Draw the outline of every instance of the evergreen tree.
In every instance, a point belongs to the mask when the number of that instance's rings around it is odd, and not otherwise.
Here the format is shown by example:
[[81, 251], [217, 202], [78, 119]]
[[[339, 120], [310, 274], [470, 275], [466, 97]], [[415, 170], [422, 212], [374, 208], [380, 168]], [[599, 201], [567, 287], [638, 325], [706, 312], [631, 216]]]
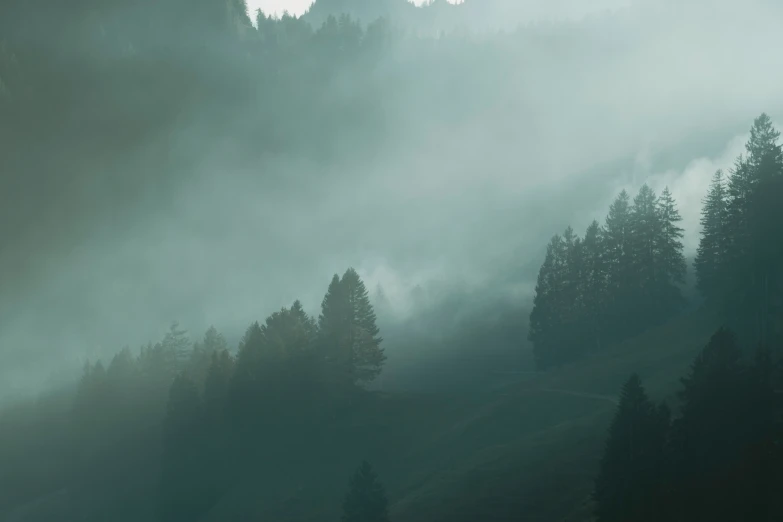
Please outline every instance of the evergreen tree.
[[[750, 451], [774, 433], [775, 401], [763, 364], [757, 364], [757, 370], [747, 368], [740, 362], [741, 352], [734, 333], [722, 327], [713, 336], [694, 362], [688, 376], [682, 379], [683, 388], [679, 393], [682, 415], [674, 424], [672, 442], [675, 461], [676, 493], [675, 502], [685, 519], [736, 520], [761, 520], [751, 515], [758, 506], [748, 505], [748, 488], [755, 489], [757, 482], [752, 475], [762, 470], [745, 470], [751, 474], [738, 478], [734, 472], [742, 466]], [[743, 496], [737, 497], [736, 491], [744, 491]]]
[[212, 413], [221, 411], [228, 395], [230, 382], [233, 375], [234, 367], [234, 361], [228, 350], [224, 349], [219, 352], [215, 351], [212, 352], [211, 363], [204, 382], [204, 399], [205, 407]]
[[780, 284], [779, 265], [783, 251], [779, 241], [769, 240], [777, 234], [778, 224], [783, 222], [783, 213], [778, 202], [783, 192], [783, 153], [778, 143], [779, 133], [773, 126], [768, 116], [764, 114], [755, 119], [746, 148], [746, 157], [737, 159], [728, 184], [727, 259], [721, 278], [723, 293], [724, 312], [741, 335], [754, 343], [766, 342], [782, 334], [776, 330], [775, 301], [783, 292]]
[[703, 202], [700, 222], [702, 229], [694, 265], [696, 272], [698, 289], [705, 298], [712, 299], [719, 295], [720, 276], [726, 262], [727, 250], [727, 197], [722, 170], [717, 170], [713, 176], [709, 191]]
[[662, 520], [660, 508], [661, 488], [663, 481], [663, 462], [669, 419], [669, 411], [665, 406], [657, 407], [649, 400], [637, 375], [632, 375], [623, 387], [618, 407], [609, 429], [609, 433], [595, 486], [596, 515], [599, 522], [656, 521]]
[[317, 333], [317, 328], [315, 322], [304, 311], [301, 304], [297, 299], [292, 305], [290, 309], [284, 307], [279, 311], [272, 314], [261, 327], [264, 351], [267, 356], [280, 360], [287, 360], [307, 354], [311, 349]]
[[662, 231], [662, 223], [657, 211], [658, 199], [653, 190], [645, 184], [640, 189], [629, 212], [629, 233], [627, 238], [629, 262], [633, 268], [633, 297], [631, 301], [633, 308], [627, 310], [629, 314], [628, 320], [632, 321], [634, 330], [641, 331], [648, 322], [655, 322], [660, 312], [656, 308], [656, 294], [662, 274], [657, 273], [659, 256], [658, 241]]
[[179, 329], [179, 323], [175, 320], [170, 326], [169, 330], [165, 335], [161, 345], [162, 354], [165, 362], [166, 368], [172, 375], [176, 375], [184, 366], [189, 359], [191, 354], [191, 345], [186, 330]]
[[606, 294], [607, 274], [604, 257], [603, 231], [595, 219], [588, 227], [582, 244], [584, 269], [583, 274], [583, 282], [581, 291], [588, 328], [593, 346], [598, 350], [601, 346], [601, 339], [604, 327], [603, 323], [606, 303]]
[[564, 350], [563, 358], [568, 360], [575, 359], [583, 353], [584, 337], [586, 330], [584, 304], [582, 292], [583, 286], [584, 265], [582, 240], [574, 232], [570, 225], [563, 233], [564, 256], [562, 290], [560, 309], [561, 320], [560, 329], [564, 334], [560, 341]]
[[343, 502], [343, 509], [342, 522], [389, 522], [388, 507], [388, 501], [384, 489], [372, 467], [368, 462], [364, 461], [352, 477], [349, 484], [349, 490]]
[[383, 350], [380, 345], [382, 341], [376, 322], [376, 317], [365, 286], [355, 269], [348, 269], [341, 279], [335, 274], [322, 303], [322, 310], [319, 320], [320, 341], [328, 362], [330, 378], [343, 385], [361, 384], [370, 382], [380, 373], [385, 357]]
[[626, 320], [628, 311], [633, 309], [635, 275], [633, 269], [633, 261], [631, 255], [631, 218], [630, 197], [624, 189], [611, 204], [604, 228], [604, 257], [607, 270], [607, 323], [613, 326], [611, 335], [615, 340], [626, 335], [631, 327]]
[[545, 259], [539, 271], [533, 302], [533, 307], [530, 314], [528, 337], [532, 344], [537, 366], [543, 370], [558, 362], [556, 333], [558, 326], [558, 313], [560, 282], [556, 280], [558, 276], [557, 269], [559, 262], [557, 256], [561, 253], [560, 244], [562, 240], [559, 235], [555, 235], [548, 244]]
[[764, 162], [771, 159], [774, 162], [780, 163], [781, 150], [778, 141], [780, 137], [780, 132], [774, 128], [770, 117], [767, 114], [763, 113], [754, 120], [749, 139], [746, 145], [747, 158], [749, 167], [752, 173], [753, 182], [757, 182], [764, 178], [764, 174], [761, 168]]
[[669, 189], [666, 187], [660, 196], [656, 210], [660, 228], [655, 243], [656, 256], [655, 263], [656, 267], [654, 271], [656, 275], [658, 290], [656, 294], [662, 320], [679, 311], [683, 303], [683, 298], [680, 290], [685, 281], [686, 265], [682, 243], [683, 229], [677, 225], [682, 219]]
[[192, 350], [188, 367], [189, 374], [199, 386], [203, 386], [212, 363], [214, 354], [219, 354], [228, 349], [227, 343], [224, 337], [214, 326], [210, 326], [204, 334], [202, 341], [194, 343]]

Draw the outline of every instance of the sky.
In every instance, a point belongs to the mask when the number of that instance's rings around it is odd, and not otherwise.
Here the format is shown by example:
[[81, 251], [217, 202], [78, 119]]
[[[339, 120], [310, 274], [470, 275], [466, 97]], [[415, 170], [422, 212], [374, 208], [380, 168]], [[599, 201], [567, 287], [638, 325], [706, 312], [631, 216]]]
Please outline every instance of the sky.
[[301, 15], [309, 8], [313, 0], [248, 0], [247, 2], [249, 13], [255, 13], [257, 9], [261, 9], [264, 13], [269, 14], [281, 15], [286, 10], [293, 15]]
[[[511, 4], [515, 12], [520, 14], [520, 19], [526, 21], [551, 17], [581, 17], [588, 13], [597, 12], [609, 8], [615, 8], [629, 5], [633, 0], [533, 0], [512, 0]], [[314, 1], [312, 0], [247, 0], [248, 9], [250, 13], [255, 13], [257, 9], [261, 9], [264, 13], [279, 15], [286, 11], [293, 15], [302, 15]], [[413, 4], [420, 5], [428, 0], [411, 0]], [[460, 3], [461, 0], [446, 0], [452, 3]], [[482, 0], [474, 0], [475, 3], [480, 4]], [[494, 2], [499, 5], [504, 2]]]
[[[645, 9], [555, 27], [536, 49], [475, 46], [478, 72], [459, 76], [459, 70], [400, 52], [383, 60], [379, 68], [400, 94], [380, 103], [404, 102], [403, 108], [384, 117], [391, 136], [375, 156], [328, 164], [282, 155], [246, 166], [218, 147], [193, 151], [196, 166], [163, 209], [138, 201], [134, 218], [110, 238], [84, 233], [65, 250], [37, 253], [37, 276], [18, 285], [19, 292], [0, 292], [0, 380], [5, 387], [18, 389], [41, 384], [41, 368], [79, 367], [84, 359], [159, 338], [175, 318], [198, 337], [211, 323], [230, 335], [299, 298], [307, 310], [316, 312], [331, 275], [354, 265], [372, 290], [380, 283], [399, 310], [405, 310], [414, 287], [447, 280], [510, 292], [493, 277], [512, 271], [526, 300], [548, 238], [571, 224], [580, 234], [593, 218], [602, 222], [611, 199], [623, 188], [634, 194], [645, 181], [658, 191], [669, 185], [681, 208], [687, 253], [692, 254], [698, 241], [699, 204], [715, 169], [728, 169], [742, 148], [753, 118], [765, 110], [779, 123], [783, 118], [781, 5], [765, 0], [712, 2], [707, 16], [701, 1], [650, 0]], [[432, 114], [432, 99], [481, 100], [459, 125], [422, 120], [421, 114]], [[186, 128], [172, 134], [187, 149], [190, 134], [213, 130]], [[352, 86], [336, 83], [325, 96], [352, 96]], [[18, 238], [17, 249], [35, 239]], [[393, 74], [402, 63], [407, 76]], [[145, 137], [153, 145], [159, 136]]]
[[[312, 0], [247, 0], [248, 9], [250, 13], [255, 13], [257, 9], [261, 9], [264, 13], [269, 14], [280, 15], [287, 10], [290, 14], [298, 16], [304, 13], [314, 1]], [[425, 0], [418, 0], [413, 3], [420, 4]], [[452, 3], [456, 3], [456, 0], [448, 0]]]

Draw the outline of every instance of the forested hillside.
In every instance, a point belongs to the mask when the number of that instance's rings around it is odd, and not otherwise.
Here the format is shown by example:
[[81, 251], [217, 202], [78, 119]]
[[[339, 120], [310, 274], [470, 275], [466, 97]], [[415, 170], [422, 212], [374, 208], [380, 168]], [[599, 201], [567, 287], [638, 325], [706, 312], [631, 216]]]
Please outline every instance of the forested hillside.
[[[662, 52], [650, 42], [658, 27], [636, 35], [633, 23], [607, 33], [615, 18], [532, 26], [506, 33], [472, 33], [516, 11], [508, 3], [412, 6], [403, 0], [319, 1], [302, 17], [249, 13], [243, 0], [94, 1], [8, 0], [0, 5], [0, 295], [0, 418], [0, 521], [19, 522], [402, 521], [774, 521], [781, 520], [783, 376], [783, 158], [779, 132], [766, 113], [753, 119], [745, 149], [732, 168], [697, 182], [704, 201], [682, 200], [668, 187], [655, 191], [625, 149], [632, 129], [664, 119], [657, 110], [626, 104], [612, 113], [604, 76]], [[336, 251], [356, 260], [393, 241], [405, 246], [395, 259], [408, 269], [432, 257], [435, 275], [467, 275], [396, 296], [407, 315]], [[673, 156], [700, 157], [701, 132], [738, 119], [734, 113], [695, 119], [656, 143]], [[684, 216], [701, 213], [698, 248], [689, 264]], [[678, 78], [651, 88], [648, 106], [675, 96]], [[55, 368], [69, 377], [45, 389], [31, 382]], [[589, 224], [581, 235], [570, 226], [539, 249], [539, 239], [569, 222]], [[198, 331], [170, 319], [188, 314], [215, 326]], [[616, 172], [632, 168], [633, 192], [617, 189]], [[141, 232], [162, 234], [166, 250], [133, 239]], [[585, 99], [591, 123], [555, 117], [576, 112]], [[683, 103], [675, 108], [687, 118], [711, 104]], [[601, 222], [585, 216], [616, 194]], [[122, 260], [103, 269], [98, 244]], [[199, 218], [169, 224], [182, 205]], [[138, 344], [161, 324], [171, 325], [159, 340]], [[162, 276], [137, 262], [165, 260]], [[735, 63], [740, 77], [758, 63], [749, 58]], [[80, 375], [69, 366], [75, 358], [84, 362]], [[29, 392], [20, 397], [3, 395], [5, 389]], [[311, 299], [286, 298], [303, 289]], [[223, 328], [241, 323], [241, 335]]]

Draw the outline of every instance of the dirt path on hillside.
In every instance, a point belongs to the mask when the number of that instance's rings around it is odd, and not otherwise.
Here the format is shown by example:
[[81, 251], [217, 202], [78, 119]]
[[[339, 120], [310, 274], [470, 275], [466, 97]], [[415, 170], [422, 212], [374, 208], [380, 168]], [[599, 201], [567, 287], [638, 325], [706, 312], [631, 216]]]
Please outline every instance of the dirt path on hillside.
[[547, 388], [539, 388], [539, 390], [544, 392], [565, 394], [575, 396], [591, 399], [600, 400], [610, 402], [615, 405], [619, 404], [619, 400], [616, 397], [598, 394], [581, 392], [570, 390]]

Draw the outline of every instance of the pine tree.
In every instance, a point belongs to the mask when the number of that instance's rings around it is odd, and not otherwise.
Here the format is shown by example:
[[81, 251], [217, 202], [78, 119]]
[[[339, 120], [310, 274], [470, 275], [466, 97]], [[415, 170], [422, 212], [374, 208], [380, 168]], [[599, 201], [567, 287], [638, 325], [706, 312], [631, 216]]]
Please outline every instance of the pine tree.
[[684, 301], [681, 292], [681, 286], [685, 283], [686, 265], [682, 243], [683, 229], [677, 225], [682, 220], [670, 190], [666, 187], [660, 196], [656, 210], [660, 226], [658, 235], [655, 242], [656, 257], [655, 262], [656, 283], [659, 288], [656, 293], [662, 320], [679, 311]]
[[694, 265], [696, 272], [698, 289], [705, 298], [714, 300], [720, 293], [720, 275], [726, 262], [727, 250], [726, 240], [727, 218], [727, 197], [722, 170], [717, 170], [713, 176], [709, 191], [703, 202], [700, 222], [702, 229]]
[[583, 259], [584, 267], [582, 288], [581, 292], [592, 343], [596, 349], [600, 349], [602, 336], [604, 327], [603, 323], [606, 303], [606, 293], [607, 275], [604, 257], [603, 232], [598, 222], [594, 220], [587, 228], [583, 243]]
[[199, 386], [203, 386], [215, 353], [219, 354], [228, 349], [227, 343], [223, 335], [219, 333], [214, 326], [210, 326], [205, 333], [201, 342], [194, 343], [188, 366], [188, 372]]
[[774, 332], [774, 296], [779, 277], [777, 266], [783, 253], [780, 242], [769, 239], [777, 235], [778, 223], [783, 222], [783, 213], [780, 209], [779, 200], [783, 193], [783, 153], [777, 142], [780, 136], [767, 115], [763, 114], [754, 120], [750, 138], [746, 145], [747, 156], [736, 161], [728, 184], [727, 261], [721, 277], [722, 286], [725, 290], [723, 298], [724, 312], [742, 336], [755, 342], [766, 341], [782, 332]]
[[319, 320], [319, 331], [321, 344], [327, 358], [331, 378], [343, 383], [352, 385], [369, 383], [379, 374], [386, 357], [381, 346], [382, 339], [379, 335], [379, 329], [376, 324], [376, 317], [365, 286], [355, 269], [348, 269], [341, 279], [335, 275], [322, 302], [322, 310]]
[[263, 335], [259, 322], [254, 322], [248, 327], [239, 344], [234, 374], [231, 385], [234, 405], [241, 411], [250, 408], [254, 400], [261, 392], [262, 382], [258, 374], [263, 362]]
[[593, 496], [596, 503], [596, 514], [598, 522], [655, 521], [662, 520], [659, 508], [660, 490], [663, 480], [663, 460], [669, 421], [669, 411], [665, 406], [657, 407], [649, 400], [638, 376], [633, 374], [623, 386], [618, 407], [609, 429], [609, 433], [596, 482]]
[[548, 244], [545, 259], [539, 271], [533, 302], [533, 308], [530, 314], [528, 338], [531, 341], [537, 366], [541, 369], [545, 369], [556, 363], [558, 358], [556, 351], [558, 346], [555, 337], [555, 333], [558, 326], [558, 313], [559, 297], [558, 293], [561, 286], [557, 280], [557, 266], [559, 262], [556, 258], [560, 252], [559, 244], [563, 241], [559, 235], [555, 235]]
[[[743, 462], [759, 443], [762, 443], [774, 434], [775, 398], [769, 385], [768, 370], [761, 357], [755, 368], [748, 368], [741, 363], [741, 353], [735, 334], [726, 328], [720, 328], [712, 337], [692, 365], [689, 373], [682, 381], [683, 388], [679, 393], [682, 415], [673, 426], [672, 444], [675, 457], [676, 498], [685, 519], [736, 520], [761, 520], [750, 515], [756, 507], [746, 501], [753, 496], [747, 492], [755, 490], [760, 482], [753, 476], [765, 470], [746, 469], [737, 476], [736, 471], [744, 466]], [[744, 491], [743, 496], [735, 496], [736, 491]]]
[[225, 348], [219, 352], [215, 351], [212, 352], [211, 363], [204, 382], [204, 404], [211, 413], [220, 412], [224, 405], [229, 392], [229, 388], [234, 369], [234, 362], [233, 358]]
[[656, 293], [662, 273], [657, 273], [659, 252], [657, 243], [662, 231], [662, 223], [657, 211], [658, 199], [653, 190], [645, 184], [640, 189], [629, 212], [629, 232], [628, 239], [629, 261], [633, 269], [633, 298], [631, 302], [634, 308], [627, 310], [630, 314], [629, 320], [633, 321], [635, 330], [642, 330], [647, 323], [655, 321], [659, 312], [656, 308]]
[[[753, 170], [754, 187], [748, 199], [747, 223], [749, 230], [748, 259], [745, 265], [750, 271], [750, 282], [746, 289], [746, 298], [749, 304], [747, 311], [754, 325], [752, 338], [755, 343], [767, 343], [783, 338], [783, 331], [775, 331], [775, 314], [783, 310], [783, 274], [779, 268], [783, 263], [783, 241], [772, 239], [780, 237], [783, 223], [783, 152], [777, 141], [781, 133], [773, 128], [767, 115], [762, 115], [756, 122], [748, 145], [749, 161]], [[775, 310], [775, 300], [780, 302]]]
[[166, 370], [173, 376], [180, 372], [191, 356], [191, 344], [186, 331], [179, 328], [179, 323], [175, 320], [170, 326], [169, 330], [165, 335], [161, 344], [162, 356], [164, 360], [163, 364], [166, 366]]
[[388, 501], [384, 489], [372, 467], [368, 462], [364, 460], [351, 479], [349, 485], [349, 490], [343, 502], [343, 509], [342, 522], [389, 522], [388, 507]]
[[632, 309], [634, 294], [634, 281], [633, 262], [630, 245], [631, 239], [631, 212], [629, 195], [624, 189], [611, 204], [604, 228], [604, 255], [607, 271], [607, 323], [613, 325], [613, 339], [621, 338], [629, 332], [630, 326], [627, 321], [628, 310]]
[[263, 350], [266, 356], [281, 361], [298, 357], [307, 353], [311, 350], [317, 333], [315, 322], [304, 311], [301, 304], [297, 299], [292, 305], [290, 309], [285, 307], [269, 316], [261, 327], [263, 339]]
[[588, 327], [585, 323], [586, 317], [582, 292], [583, 286], [583, 279], [585, 270], [584, 265], [582, 240], [574, 232], [570, 225], [563, 233], [564, 256], [562, 297], [560, 307], [562, 321], [559, 328], [564, 334], [561, 339], [564, 360], [572, 360], [582, 355], [584, 351], [584, 337]]
[[645, 183], [639, 190], [629, 211], [629, 227], [630, 231], [628, 242], [633, 265], [635, 270], [640, 278], [640, 286], [645, 287], [655, 281], [656, 274], [654, 273], [656, 253], [656, 239], [660, 234], [662, 225], [657, 212], [658, 198], [654, 191]]
[[763, 178], [763, 174], [760, 170], [763, 162], [772, 155], [772, 160], [780, 163], [780, 157], [781, 151], [778, 142], [781, 133], [774, 127], [771, 119], [767, 114], [763, 113], [754, 120], [750, 133], [750, 137], [746, 145], [746, 149], [749, 167], [752, 172], [753, 181], [756, 182]]

